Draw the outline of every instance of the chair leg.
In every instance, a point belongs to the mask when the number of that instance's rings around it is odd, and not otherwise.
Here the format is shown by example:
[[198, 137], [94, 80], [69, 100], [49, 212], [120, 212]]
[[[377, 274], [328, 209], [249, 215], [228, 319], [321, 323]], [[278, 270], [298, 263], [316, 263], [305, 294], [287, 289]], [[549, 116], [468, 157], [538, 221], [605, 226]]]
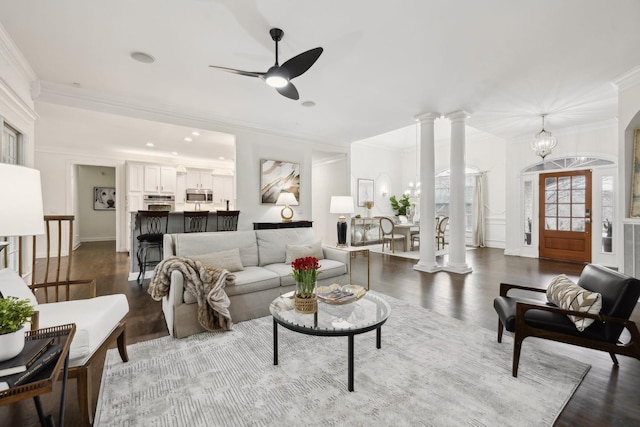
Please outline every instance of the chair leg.
[[80, 413], [84, 425], [92, 425], [93, 420], [92, 417], [93, 416], [90, 402], [91, 398], [91, 373], [88, 366], [78, 367], [76, 378], [77, 378], [77, 393]]
[[522, 340], [521, 338], [520, 338], [516, 335], [514, 339], [513, 359], [512, 370], [512, 376], [517, 378], [519, 359], [521, 350]]
[[503, 325], [500, 319], [499, 318], [498, 325], [498, 332], [497, 339], [498, 343], [500, 343], [502, 342], [503, 330]]
[[122, 327], [122, 331], [118, 337], [117, 338], [117, 343], [118, 351], [123, 362], [128, 362], [129, 359], [127, 351], [126, 340], [126, 328], [124, 324]]
[[[137, 253], [137, 257], [139, 272], [137, 279], [138, 284], [142, 286], [142, 282], [144, 279], [144, 271], [142, 257], [142, 248], [138, 248]], [[141, 282], [141, 278], [142, 276], [142, 280]]]
[[609, 354], [614, 364], [614, 365], [618, 366], [619, 365], [618, 360], [615, 354], [616, 353], [610, 352]]

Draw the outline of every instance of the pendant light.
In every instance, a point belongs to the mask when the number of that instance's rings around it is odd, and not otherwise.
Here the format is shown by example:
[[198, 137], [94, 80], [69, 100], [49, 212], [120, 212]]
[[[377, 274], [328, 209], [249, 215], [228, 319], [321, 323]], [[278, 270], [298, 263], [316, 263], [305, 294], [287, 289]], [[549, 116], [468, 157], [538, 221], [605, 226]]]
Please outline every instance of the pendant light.
[[542, 130], [536, 135], [534, 140], [530, 143], [531, 149], [535, 151], [536, 155], [540, 156], [544, 162], [545, 157], [551, 153], [552, 149], [557, 146], [557, 139], [552, 136], [551, 132], [546, 131], [544, 127], [544, 122], [546, 114], [542, 114]]

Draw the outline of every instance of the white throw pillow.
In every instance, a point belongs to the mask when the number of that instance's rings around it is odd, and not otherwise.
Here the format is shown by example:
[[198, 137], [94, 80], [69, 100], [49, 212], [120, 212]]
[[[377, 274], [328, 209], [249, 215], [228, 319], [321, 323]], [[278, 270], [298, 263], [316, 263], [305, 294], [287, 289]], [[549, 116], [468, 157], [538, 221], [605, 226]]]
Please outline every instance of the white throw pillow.
[[300, 245], [286, 245], [286, 256], [285, 263], [289, 264], [293, 262], [295, 259], [303, 257], [314, 257], [320, 260], [324, 258], [321, 241], [318, 241], [313, 243]]
[[[562, 274], [554, 278], [548, 287], [546, 292], [548, 301], [563, 309], [594, 314], [598, 314], [602, 307], [602, 297], [600, 293], [592, 292], [581, 287], [569, 279], [566, 275]], [[582, 331], [594, 322], [594, 319], [570, 315], [569, 317], [579, 331]]]
[[240, 255], [240, 252], [238, 248], [237, 248], [200, 255], [187, 256], [195, 261], [200, 261], [204, 266], [214, 268], [225, 269], [231, 272], [244, 270]]

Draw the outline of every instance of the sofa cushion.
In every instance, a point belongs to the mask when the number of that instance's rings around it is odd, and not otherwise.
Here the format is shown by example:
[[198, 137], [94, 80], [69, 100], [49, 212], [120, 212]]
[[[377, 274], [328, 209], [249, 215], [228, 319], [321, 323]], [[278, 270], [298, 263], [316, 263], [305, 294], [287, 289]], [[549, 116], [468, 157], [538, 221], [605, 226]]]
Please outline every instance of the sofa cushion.
[[287, 244], [296, 245], [311, 244], [318, 240], [314, 233], [312, 228], [304, 227], [306, 228], [275, 229], [277, 230], [255, 230], [258, 244], [259, 264], [261, 266], [278, 263], [285, 263], [286, 257], [286, 248]]
[[258, 251], [255, 231], [232, 231], [230, 232], [181, 233], [172, 235], [174, 240], [176, 256], [189, 257], [196, 255], [203, 255], [215, 252], [238, 248], [242, 264], [245, 267], [258, 265]]
[[[280, 277], [275, 273], [264, 268], [254, 266], [250, 266], [241, 271], [235, 272], [236, 279], [234, 285], [226, 286], [224, 290], [229, 297], [236, 295], [246, 294], [279, 287], [280, 285]], [[183, 299], [186, 304], [192, 304], [197, 302], [195, 296], [185, 288], [183, 295]]]
[[[548, 287], [546, 292], [548, 301], [563, 309], [594, 314], [598, 314], [602, 307], [602, 298], [601, 294], [595, 292], [591, 292], [579, 286], [564, 275], [559, 275], [552, 280]], [[594, 322], [594, 319], [585, 318], [577, 316], [568, 316], [575, 325], [578, 330], [582, 331]]]
[[324, 259], [324, 254], [322, 249], [322, 245], [321, 240], [313, 243], [308, 244], [296, 245], [286, 244], [285, 263], [290, 265], [294, 260], [298, 258], [309, 257], [314, 257], [319, 260]]
[[[338, 261], [327, 259], [323, 259], [319, 261], [320, 266], [318, 280], [322, 280], [334, 277], [337, 277], [347, 273], [347, 268], [345, 264]], [[281, 286], [287, 286], [295, 284], [295, 281], [292, 275], [292, 269], [290, 264], [282, 263], [277, 263], [264, 266], [264, 268], [273, 272], [279, 276], [281, 281]]]
[[91, 354], [96, 350], [115, 328], [123, 317], [129, 312], [129, 306], [125, 294], [117, 294], [85, 299], [42, 304], [38, 305], [40, 329], [65, 324], [76, 323], [76, 332], [71, 344], [69, 353], [70, 361], [70, 366], [81, 366]]
[[36, 297], [28, 286], [18, 273], [11, 269], [6, 268], [1, 270], [0, 271], [0, 292], [3, 297], [12, 296], [21, 299], [28, 299], [33, 307], [38, 305]]
[[205, 267], [225, 269], [231, 272], [235, 272], [243, 270], [243, 268], [239, 248], [234, 248], [225, 251], [221, 251], [200, 255], [192, 255], [188, 256], [195, 261], [200, 261]]

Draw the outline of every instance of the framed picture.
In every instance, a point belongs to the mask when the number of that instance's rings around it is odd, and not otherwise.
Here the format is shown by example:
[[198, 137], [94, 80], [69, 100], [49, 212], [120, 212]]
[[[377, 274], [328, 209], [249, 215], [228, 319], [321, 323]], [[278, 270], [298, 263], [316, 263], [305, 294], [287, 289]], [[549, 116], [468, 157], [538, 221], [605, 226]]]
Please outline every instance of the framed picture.
[[260, 160], [260, 192], [262, 204], [275, 204], [280, 193], [284, 191], [292, 193], [299, 203], [300, 173], [300, 164], [275, 160]]
[[361, 207], [365, 206], [365, 202], [370, 201], [374, 201], [374, 180], [366, 179], [358, 179], [358, 206]]
[[115, 210], [116, 207], [115, 188], [107, 187], [94, 187], [94, 210]]
[[632, 188], [630, 212], [630, 217], [634, 218], [640, 217], [640, 129], [636, 129], [634, 135], [633, 167]]

